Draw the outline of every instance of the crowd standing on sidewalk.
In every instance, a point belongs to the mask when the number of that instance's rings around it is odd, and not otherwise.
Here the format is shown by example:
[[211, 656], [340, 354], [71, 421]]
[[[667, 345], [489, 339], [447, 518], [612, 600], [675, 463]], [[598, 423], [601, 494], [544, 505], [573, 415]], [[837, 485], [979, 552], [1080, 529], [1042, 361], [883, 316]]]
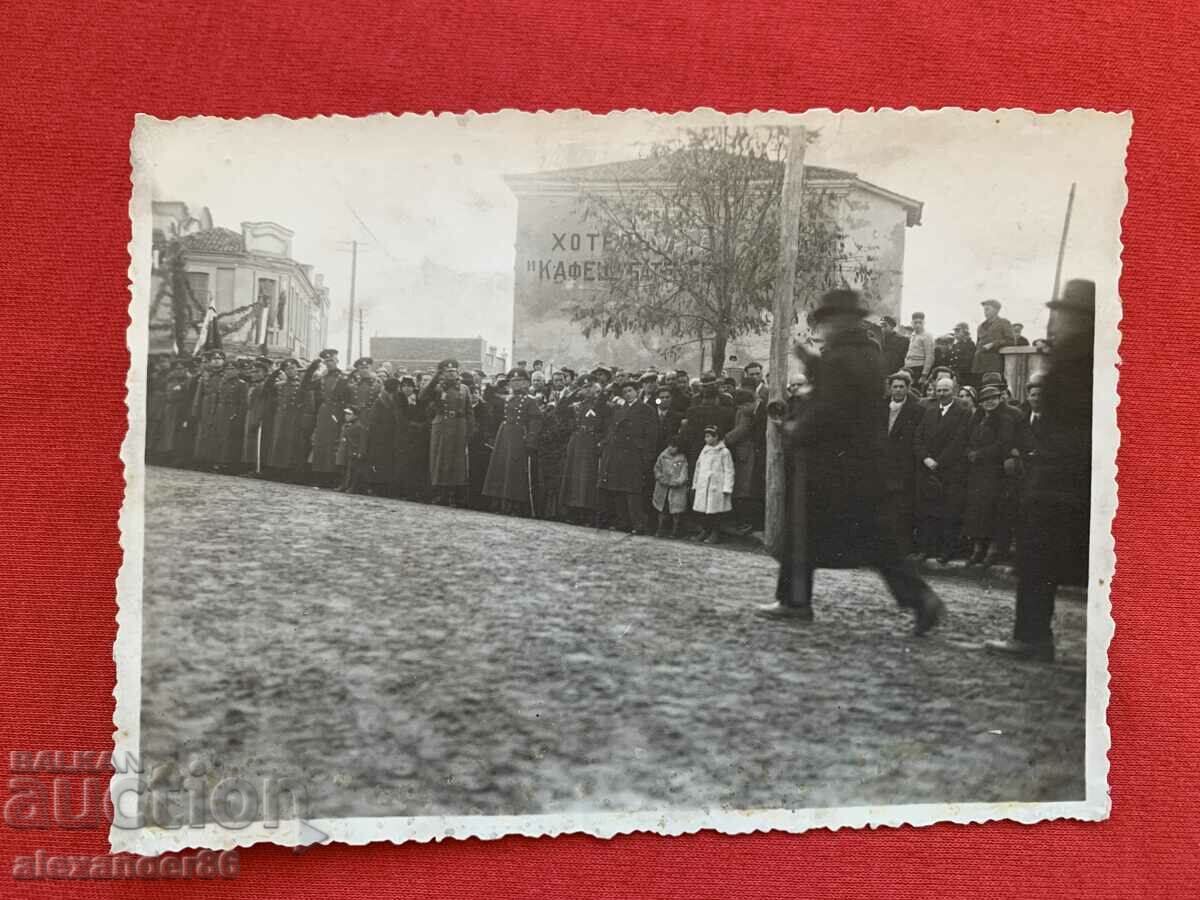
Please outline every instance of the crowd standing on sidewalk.
[[[325, 349], [313, 360], [230, 357], [222, 349], [210, 347], [198, 357], [154, 356], [149, 364], [146, 453], [149, 462], [717, 544], [723, 536], [761, 534], [764, 512], [768, 420], [783, 421], [785, 409], [771, 408], [762, 365], [746, 363], [739, 379], [710, 370], [693, 379], [686, 370], [632, 372], [599, 363], [583, 373], [564, 367], [549, 371], [539, 359], [498, 376], [464, 370], [455, 359], [444, 359], [433, 372], [403, 370], [357, 358], [348, 371], [341, 368], [337, 350]], [[1087, 512], [1090, 493], [1091, 338], [1094, 329], [1094, 284], [1073, 281], [1054, 307], [1060, 325], [1052, 346], [1048, 341], [1034, 342], [1051, 355], [1047, 373], [1032, 378], [1020, 404], [1010, 395], [999, 350], [1028, 343], [995, 299], [982, 302], [983, 316], [973, 341], [966, 323], [934, 339], [926, 330], [926, 315], [913, 312], [907, 337], [890, 316], [882, 317], [877, 335], [865, 328], [866, 308], [854, 292], [835, 292], [847, 309], [822, 314], [828, 335], [820, 354], [803, 351], [812, 383], [795, 378], [787, 387], [786, 419], [805, 418], [827, 436], [855, 433], [856, 473], [847, 473], [843, 454], [827, 473], [815, 504], [834, 510], [843, 498], [827, 494], [869, 483], [879, 488], [869, 499], [872, 541], [882, 534], [895, 555], [980, 566], [1011, 560], [1016, 553], [1023, 598], [1014, 638], [995, 649], [1043, 659], [1054, 655], [1046, 608], [1052, 611], [1054, 587], [1078, 579], [1080, 546], [1086, 566]], [[846, 550], [841, 520], [826, 522], [834, 555]], [[853, 506], [841, 515], [863, 514], [866, 506]], [[1032, 563], [1024, 552], [1028, 547], [1040, 548]]]

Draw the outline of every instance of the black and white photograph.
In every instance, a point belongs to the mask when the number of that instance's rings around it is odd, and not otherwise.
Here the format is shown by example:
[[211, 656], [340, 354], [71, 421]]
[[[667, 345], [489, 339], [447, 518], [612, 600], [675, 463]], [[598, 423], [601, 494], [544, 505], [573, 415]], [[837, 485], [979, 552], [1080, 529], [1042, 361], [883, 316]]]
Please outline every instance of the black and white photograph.
[[1115, 511], [1121, 251], [1128, 113], [912, 110], [800, 113], [508, 112], [296, 119], [138, 118], [132, 136], [129, 419], [118, 619], [113, 848], [151, 854], [186, 847], [582, 834], [725, 832], [1107, 817], [1109, 586], [1116, 564], [1110, 526]]

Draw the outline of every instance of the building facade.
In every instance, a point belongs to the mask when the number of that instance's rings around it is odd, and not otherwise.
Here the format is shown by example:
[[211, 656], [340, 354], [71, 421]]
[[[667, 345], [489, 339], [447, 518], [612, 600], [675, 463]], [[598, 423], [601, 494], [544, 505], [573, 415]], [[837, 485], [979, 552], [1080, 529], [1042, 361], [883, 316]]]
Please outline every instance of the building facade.
[[[567, 309], [574, 292], [609, 290], [605, 277], [606, 237], [597, 221], [586, 218], [584, 199], [588, 194], [630, 192], [653, 179], [653, 164], [644, 159], [512, 176], [504, 179], [519, 201], [516, 232], [512, 354], [514, 359], [542, 359], [579, 369], [599, 362], [628, 368], [681, 366], [694, 373], [708, 366], [702, 348], [673, 359], [666, 350], [675, 340], [654, 333], [585, 338]], [[905, 229], [920, 224], [922, 203], [859, 179], [854, 172], [808, 165], [805, 169], [805, 191], [823, 191], [849, 245], [866, 248], [875, 277], [867, 292], [875, 315], [898, 314], [902, 301]], [[729, 367], [738, 367], [751, 360], [766, 361], [769, 345], [768, 328], [764, 333], [729, 342], [727, 356]]]
[[463, 369], [477, 370], [489, 375], [505, 372], [508, 360], [497, 348], [481, 338], [370, 337], [370, 354], [377, 366], [389, 362], [394, 370], [421, 371], [433, 371], [439, 362], [446, 359], [456, 359]]
[[[319, 273], [292, 258], [292, 230], [271, 222], [243, 222], [239, 231], [214, 226], [206, 208], [193, 217], [184, 203], [154, 202], [154, 224], [152, 296], [150, 323], [152, 352], [174, 352], [174, 288], [179, 279], [171, 277], [171, 266], [182, 264], [186, 286], [183, 292], [189, 320], [189, 341], [199, 339], [201, 324], [210, 305], [214, 308], [224, 347], [234, 352], [259, 353], [265, 348], [267, 355], [311, 359], [326, 343], [330, 302], [329, 291]], [[179, 349], [191, 353], [192, 346]]]

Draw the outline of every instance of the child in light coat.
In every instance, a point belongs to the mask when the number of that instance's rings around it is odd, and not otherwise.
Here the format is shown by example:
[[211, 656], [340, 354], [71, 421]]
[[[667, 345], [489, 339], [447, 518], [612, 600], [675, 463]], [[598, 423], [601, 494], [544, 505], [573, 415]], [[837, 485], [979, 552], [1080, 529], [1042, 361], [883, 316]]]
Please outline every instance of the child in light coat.
[[704, 445], [697, 460], [693, 481], [694, 495], [693, 510], [702, 516], [702, 530], [696, 539], [714, 545], [720, 542], [720, 518], [731, 510], [735, 468], [731, 453], [725, 446], [718, 427], [709, 425], [704, 431]]
[[668, 445], [657, 458], [654, 468], [655, 483], [652, 503], [659, 515], [657, 536], [665, 538], [670, 524], [670, 538], [678, 537], [680, 516], [684, 513], [687, 507], [688, 466], [687, 457], [680, 448], [678, 437], [672, 437]]

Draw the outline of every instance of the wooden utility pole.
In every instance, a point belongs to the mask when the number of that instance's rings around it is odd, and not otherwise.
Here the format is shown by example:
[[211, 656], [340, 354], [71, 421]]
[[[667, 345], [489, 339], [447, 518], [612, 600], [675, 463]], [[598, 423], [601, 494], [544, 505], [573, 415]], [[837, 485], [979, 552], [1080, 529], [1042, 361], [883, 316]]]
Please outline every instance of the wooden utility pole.
[[[771, 324], [770, 375], [770, 400], [785, 402], [791, 349], [795, 282], [804, 181], [804, 160], [807, 137], [805, 127], [791, 127], [789, 131], [788, 148], [780, 206], [780, 249]], [[765, 546], [773, 552], [777, 552], [784, 532], [787, 484], [786, 473], [787, 460], [784, 453], [780, 426], [770, 421], [767, 428]], [[804, 492], [793, 490], [793, 496], [802, 497]], [[803, 590], [807, 585], [802, 578], [799, 589]]]
[[1051, 301], [1058, 300], [1066, 245], [1076, 190], [1076, 183], [1072, 182], [1070, 189], [1058, 254]]
[[359, 352], [357, 356], [361, 357], [365, 355], [364, 350], [363, 332], [364, 324], [364, 310], [360, 307], [358, 311]]
[[344, 365], [349, 366], [353, 360], [353, 330], [355, 306], [356, 270], [358, 243], [355, 239], [351, 243], [352, 260], [349, 299], [349, 310], [347, 344], [347, 358]]

